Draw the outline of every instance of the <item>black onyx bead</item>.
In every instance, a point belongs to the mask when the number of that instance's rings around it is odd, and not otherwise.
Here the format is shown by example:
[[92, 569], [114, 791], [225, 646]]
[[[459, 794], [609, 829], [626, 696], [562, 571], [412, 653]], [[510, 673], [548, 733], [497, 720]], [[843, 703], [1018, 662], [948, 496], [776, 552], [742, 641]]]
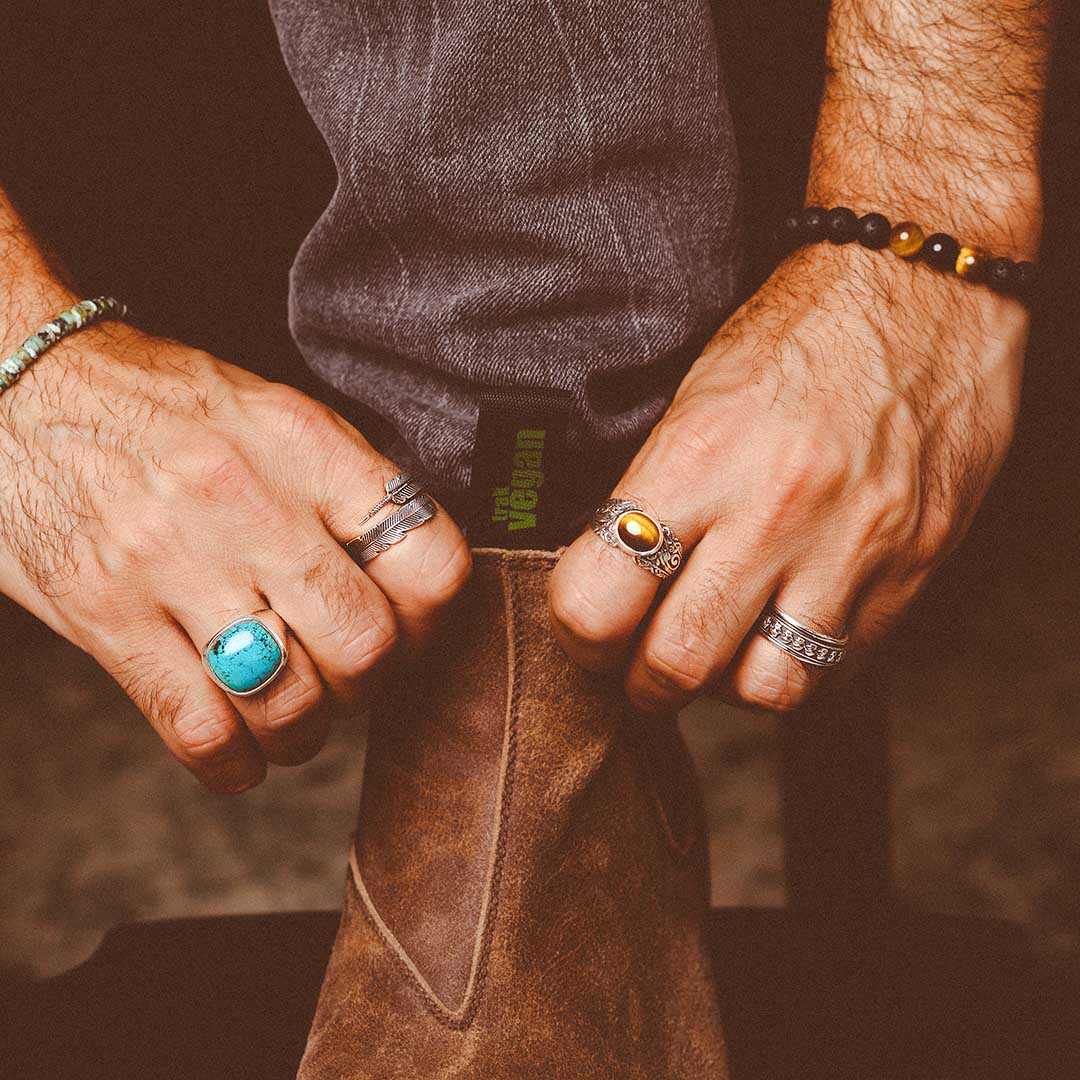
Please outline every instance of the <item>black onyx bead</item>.
[[889, 244], [891, 229], [891, 224], [884, 215], [877, 213], [868, 213], [859, 219], [856, 234], [856, 238], [862, 246], [874, 250], [880, 250]]
[[777, 225], [775, 231], [775, 238], [779, 246], [786, 250], [790, 250], [801, 243], [803, 236], [803, 226], [801, 212], [793, 211], [785, 216]]
[[925, 261], [936, 269], [943, 271], [954, 271], [961, 246], [953, 237], [943, 233], [936, 233], [925, 239], [921, 253]]
[[1006, 257], [998, 257], [991, 260], [987, 265], [985, 271], [985, 282], [997, 291], [1004, 293], [1010, 293], [1014, 291], [1018, 280], [1017, 265], [1013, 260]]
[[1014, 289], [1019, 295], [1030, 296], [1038, 282], [1038, 269], [1035, 263], [1028, 261], [1023, 261], [1015, 263], [1015, 278]]
[[826, 235], [829, 240], [837, 244], [848, 243], [855, 239], [859, 221], [853, 211], [845, 207], [835, 207], [829, 211], [826, 217]]
[[813, 206], [804, 208], [801, 212], [802, 232], [805, 242], [813, 242], [823, 240], [826, 234], [827, 216], [827, 211], [820, 207]]

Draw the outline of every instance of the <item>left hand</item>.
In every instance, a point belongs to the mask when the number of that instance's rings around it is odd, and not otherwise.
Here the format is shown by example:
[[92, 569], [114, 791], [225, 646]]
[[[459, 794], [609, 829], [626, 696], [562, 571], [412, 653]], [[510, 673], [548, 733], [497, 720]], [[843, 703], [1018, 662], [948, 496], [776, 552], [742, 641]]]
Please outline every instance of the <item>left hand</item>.
[[785, 711], [803, 703], [823, 669], [805, 666], [755, 632], [755, 623], [769, 602], [825, 634], [852, 636], [846, 662], [885, 635], [944, 556], [957, 545], [1008, 449], [1017, 412], [1028, 317], [1021, 303], [921, 265], [907, 265], [890, 253], [819, 243], [789, 255], [757, 293], [722, 326], [686, 377], [672, 403], [613, 493], [634, 499], [671, 526], [686, 548], [685, 564], [666, 586], [589, 530], [567, 549], [551, 579], [550, 604], [557, 635], [568, 652], [587, 668], [600, 669], [626, 664], [626, 691], [633, 705], [650, 713], [675, 710], [708, 686], [718, 686], [739, 703]]

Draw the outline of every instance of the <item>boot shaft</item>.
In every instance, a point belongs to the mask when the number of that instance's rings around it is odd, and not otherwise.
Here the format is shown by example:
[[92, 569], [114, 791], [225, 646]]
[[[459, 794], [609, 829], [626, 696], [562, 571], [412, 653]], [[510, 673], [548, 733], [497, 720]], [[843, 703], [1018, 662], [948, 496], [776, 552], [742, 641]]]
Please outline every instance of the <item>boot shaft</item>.
[[345, 910], [301, 1074], [302, 1080], [399, 1077], [567, 1078], [723, 1076], [723, 1050], [702, 930], [707, 901], [703, 829], [692, 770], [674, 723], [645, 720], [627, 708], [618, 681], [577, 669], [561, 652], [550, 630], [545, 596], [553, 553], [477, 551], [473, 579], [426, 658], [403, 660], [384, 683], [373, 711], [360, 824], [351, 861]]

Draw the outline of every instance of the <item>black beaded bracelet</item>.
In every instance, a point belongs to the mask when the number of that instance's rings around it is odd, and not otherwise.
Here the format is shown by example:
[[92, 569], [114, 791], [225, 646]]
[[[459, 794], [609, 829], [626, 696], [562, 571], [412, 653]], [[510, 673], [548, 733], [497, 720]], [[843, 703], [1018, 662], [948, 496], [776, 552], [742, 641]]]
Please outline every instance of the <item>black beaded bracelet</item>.
[[809, 243], [827, 240], [838, 245], [855, 241], [872, 250], [888, 248], [899, 257], [911, 261], [920, 259], [939, 271], [952, 272], [966, 280], [985, 284], [1001, 293], [1029, 300], [1036, 284], [1037, 268], [1033, 262], [993, 256], [983, 248], [962, 245], [947, 233], [937, 233], [927, 236], [915, 222], [906, 221], [893, 226], [883, 214], [868, 213], [860, 217], [847, 207], [824, 208], [812, 206], [789, 213], [776, 228], [776, 240], [787, 251]]

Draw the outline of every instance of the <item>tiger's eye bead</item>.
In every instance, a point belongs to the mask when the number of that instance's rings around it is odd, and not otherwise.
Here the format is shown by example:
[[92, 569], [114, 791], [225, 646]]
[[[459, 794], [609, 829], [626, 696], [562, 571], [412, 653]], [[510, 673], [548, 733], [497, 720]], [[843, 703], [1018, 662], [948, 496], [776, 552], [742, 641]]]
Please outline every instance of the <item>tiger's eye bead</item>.
[[890, 250], [895, 254], [904, 258], [912, 258], [918, 255], [924, 243], [924, 234], [920, 227], [912, 222], [901, 222], [892, 229], [889, 242]]
[[829, 211], [826, 217], [826, 237], [835, 244], [842, 244], [850, 242], [855, 239], [858, 226], [858, 218], [848, 207], [835, 207]]
[[826, 231], [827, 211], [820, 207], [812, 206], [804, 208], [801, 212], [803, 239], [808, 242], [814, 242], [824, 239]]
[[856, 237], [861, 245], [872, 250], [879, 250], [887, 246], [890, 240], [891, 226], [888, 220], [884, 215], [877, 213], [868, 213], [859, 219]]
[[951, 236], [941, 233], [935, 233], [926, 239], [922, 248], [922, 257], [928, 264], [941, 271], [950, 271], [954, 269], [960, 248], [959, 243]]
[[990, 260], [986, 265], [984, 276], [985, 282], [997, 291], [1004, 293], [1011, 293], [1014, 289], [1017, 279], [1016, 264], [1013, 260], [1006, 257], [998, 257]]
[[973, 246], [962, 246], [958, 254], [955, 263], [955, 270], [958, 275], [972, 281], [977, 281], [981, 279], [990, 258], [989, 253], [981, 248]]

